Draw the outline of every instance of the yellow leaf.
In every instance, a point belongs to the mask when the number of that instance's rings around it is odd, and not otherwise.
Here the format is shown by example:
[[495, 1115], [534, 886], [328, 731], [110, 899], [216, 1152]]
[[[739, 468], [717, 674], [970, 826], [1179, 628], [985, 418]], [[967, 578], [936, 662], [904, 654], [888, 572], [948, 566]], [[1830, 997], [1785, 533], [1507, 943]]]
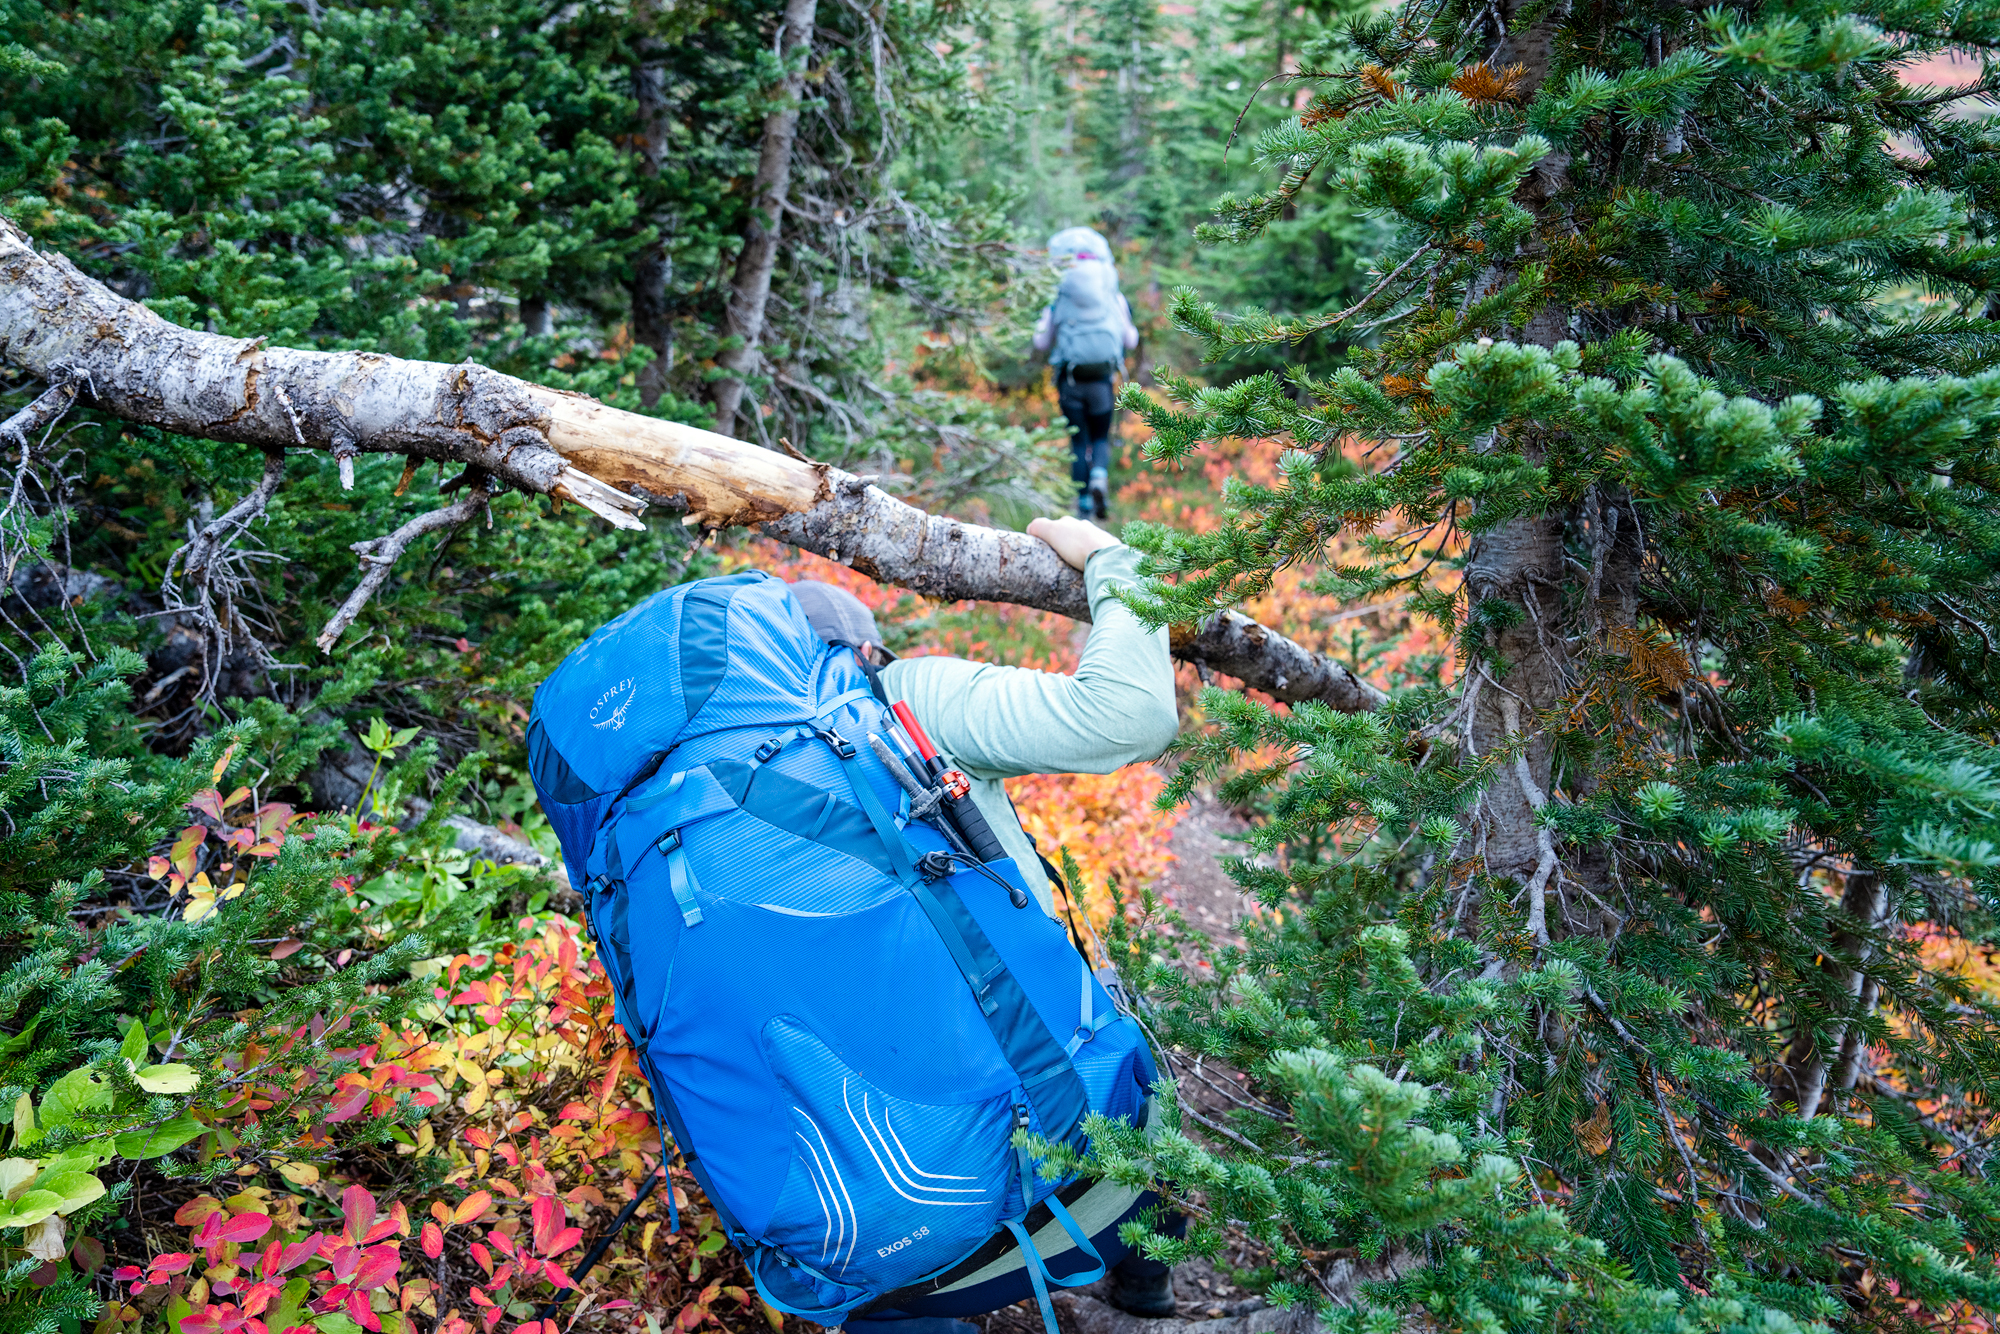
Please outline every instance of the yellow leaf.
[[486, 1078], [485, 1070], [470, 1060], [461, 1057], [457, 1060], [455, 1068], [458, 1074], [470, 1083], [476, 1085], [482, 1085]]
[[287, 1181], [296, 1186], [309, 1187], [317, 1183], [320, 1177], [319, 1169], [312, 1164], [296, 1162], [285, 1162], [278, 1164], [279, 1174]]
[[217, 903], [212, 893], [197, 893], [191, 897], [183, 913], [184, 920], [191, 923], [200, 922], [216, 913]]
[[39, 1163], [23, 1158], [9, 1158], [0, 1161], [0, 1200], [12, 1200], [21, 1194], [38, 1171]]
[[134, 1079], [145, 1092], [159, 1094], [182, 1094], [194, 1091], [199, 1083], [199, 1076], [191, 1066], [180, 1063], [167, 1063], [134, 1069]]
[[461, 1107], [468, 1115], [476, 1113], [484, 1107], [488, 1098], [488, 1087], [482, 1078], [473, 1082], [471, 1088], [461, 1101]]

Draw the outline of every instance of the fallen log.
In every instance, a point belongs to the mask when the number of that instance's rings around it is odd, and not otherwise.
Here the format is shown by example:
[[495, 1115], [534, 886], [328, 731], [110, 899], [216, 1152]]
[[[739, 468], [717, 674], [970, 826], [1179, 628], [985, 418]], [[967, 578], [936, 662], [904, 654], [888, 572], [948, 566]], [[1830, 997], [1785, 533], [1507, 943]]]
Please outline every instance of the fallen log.
[[[476, 365], [417, 362], [368, 353], [305, 351], [184, 329], [109, 290], [58, 254], [37, 251], [19, 229], [0, 217], [0, 357], [114, 416], [199, 438], [253, 445], [279, 458], [286, 449], [324, 450], [338, 460], [350, 485], [354, 457], [371, 451], [463, 465], [472, 494], [437, 512], [436, 526], [471, 516], [489, 487], [502, 484], [575, 502], [619, 527], [642, 528], [635, 515], [649, 502], [673, 506], [704, 527], [753, 526], [774, 537], [931, 598], [998, 600], [1088, 620], [1082, 579], [1037, 538], [924, 513], [853, 474], [693, 428], [618, 410], [586, 397], [536, 386]], [[1292, 703], [1314, 698], [1345, 713], [1377, 708], [1384, 696], [1345, 668], [1238, 613], [1224, 611], [1199, 627], [1176, 627], [1175, 655]], [[387, 536], [357, 546], [372, 580], [399, 547]]]

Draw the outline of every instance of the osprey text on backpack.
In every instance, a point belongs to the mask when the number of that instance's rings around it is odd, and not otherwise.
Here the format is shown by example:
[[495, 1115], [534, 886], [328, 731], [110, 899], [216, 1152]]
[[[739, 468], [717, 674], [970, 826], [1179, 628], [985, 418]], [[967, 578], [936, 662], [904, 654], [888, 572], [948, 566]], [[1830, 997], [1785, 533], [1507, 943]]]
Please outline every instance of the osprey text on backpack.
[[[660, 1116], [771, 1305], [831, 1326], [861, 1308], [970, 1315], [1034, 1293], [1052, 1324], [1046, 1285], [1087, 1283], [1104, 1271], [1098, 1252], [1124, 1217], [1072, 1217], [1088, 1183], [1042, 1180], [1016, 1131], [1080, 1146], [1089, 1112], [1142, 1123], [1155, 1070], [1138, 1023], [1117, 1005], [1053, 919], [1010, 902], [1023, 886], [1011, 861], [977, 864], [908, 812], [908, 800], [866, 742], [893, 724], [850, 651], [822, 643], [782, 582], [753, 571], [665, 590], [600, 629], [539, 687], [527, 737], [532, 775], [614, 987], [616, 1012], [645, 1069]], [[1059, 1249], [1070, 1271], [1059, 1278], [1046, 1258]]]

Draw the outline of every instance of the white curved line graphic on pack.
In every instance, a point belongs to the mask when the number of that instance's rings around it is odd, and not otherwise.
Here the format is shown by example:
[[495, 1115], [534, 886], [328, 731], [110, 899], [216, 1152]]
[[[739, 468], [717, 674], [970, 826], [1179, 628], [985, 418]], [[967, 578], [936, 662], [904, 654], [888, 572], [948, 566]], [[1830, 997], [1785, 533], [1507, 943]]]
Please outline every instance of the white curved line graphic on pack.
[[[880, 1129], [876, 1127], [869, 1107], [867, 1091], [862, 1092], [862, 1118], [867, 1124], [867, 1130], [855, 1117], [848, 1086], [849, 1081], [843, 1080], [843, 1098], [849, 1117], [891, 1188], [904, 1197], [918, 1203], [932, 1203], [955, 1207], [996, 1203], [991, 1199], [968, 1201], [930, 1200], [908, 1194], [898, 1183], [898, 1179], [915, 1190], [957, 1194], [980, 1194], [979, 1188], [928, 1186], [913, 1180], [902, 1171], [902, 1164], [890, 1148]], [[912, 1162], [911, 1171], [938, 1179], [973, 1180], [978, 1178], [962, 1176], [948, 1176], [918, 1171]], [[889, 1166], [883, 1166], [883, 1155], [888, 1157]], [[888, 1113], [885, 1106], [884, 1117], [886, 1123]]]
[[[814, 1164], [818, 1171], [831, 1179], [826, 1188], [830, 1197], [837, 1184], [840, 1196], [833, 1201], [840, 1220], [840, 1236], [835, 1246], [832, 1264], [843, 1264], [851, 1257], [858, 1229], [851, 1198], [847, 1192], [844, 1180], [840, 1175], [831, 1147], [827, 1145], [823, 1131], [803, 1109], [793, 1108], [811, 1126], [819, 1142], [818, 1149], [802, 1135], [798, 1136], [812, 1154]], [[824, 1161], [820, 1156], [820, 1148], [825, 1150]], [[844, 1252], [839, 1251], [844, 1243]]]
[[[890, 1138], [902, 1155], [903, 1163], [916, 1175], [942, 1180], [953, 1180], [968, 1181], [978, 1179], [970, 1176], [926, 1172], [916, 1167], [895, 1131], [888, 1109], [884, 1107], [883, 1122]], [[864, 1094], [864, 1110], [866, 1107], [866, 1098]]]

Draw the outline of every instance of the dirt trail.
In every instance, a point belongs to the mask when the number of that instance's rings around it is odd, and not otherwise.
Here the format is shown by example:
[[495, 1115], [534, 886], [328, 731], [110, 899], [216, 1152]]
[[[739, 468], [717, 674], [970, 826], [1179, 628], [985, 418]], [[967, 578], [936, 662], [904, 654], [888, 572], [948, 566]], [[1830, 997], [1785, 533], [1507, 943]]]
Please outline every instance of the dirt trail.
[[[1300, 1334], [1315, 1323], [1308, 1313], [1275, 1309], [1261, 1297], [1239, 1287], [1209, 1261], [1197, 1261], [1177, 1268], [1174, 1277], [1178, 1311], [1174, 1318], [1144, 1319], [1119, 1311], [1107, 1301], [1108, 1280], [1055, 1296], [1054, 1301], [1062, 1334]], [[1243, 944], [1238, 924], [1250, 904], [1220, 864], [1219, 858], [1242, 853], [1244, 847], [1230, 838], [1249, 827], [1235, 812], [1206, 792], [1197, 793], [1175, 829], [1172, 844], [1177, 860], [1157, 886], [1169, 905], [1179, 910], [1193, 927], [1216, 944]], [[987, 1334], [1043, 1334], [1043, 1323], [1033, 1300], [973, 1320]], [[1198, 1103], [1207, 1101], [1196, 1087], [1182, 1090]], [[1246, 1256], [1238, 1257], [1245, 1267], [1254, 1262]]]

